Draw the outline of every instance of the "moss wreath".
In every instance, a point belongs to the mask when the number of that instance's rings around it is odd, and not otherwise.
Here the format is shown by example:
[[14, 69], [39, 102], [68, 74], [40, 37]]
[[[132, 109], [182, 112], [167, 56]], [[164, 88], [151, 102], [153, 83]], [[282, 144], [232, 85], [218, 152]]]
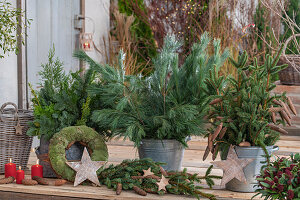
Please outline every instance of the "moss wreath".
[[54, 135], [50, 141], [49, 150], [49, 157], [51, 165], [53, 169], [59, 177], [66, 179], [74, 183], [76, 172], [66, 164], [67, 159], [66, 158], [65, 151], [71, 147], [75, 142], [79, 142], [88, 149], [90, 155], [92, 160], [97, 161], [106, 161], [108, 158], [108, 152], [107, 147], [104, 140], [102, 136], [91, 128], [84, 126], [72, 126], [61, 129], [62, 130]]

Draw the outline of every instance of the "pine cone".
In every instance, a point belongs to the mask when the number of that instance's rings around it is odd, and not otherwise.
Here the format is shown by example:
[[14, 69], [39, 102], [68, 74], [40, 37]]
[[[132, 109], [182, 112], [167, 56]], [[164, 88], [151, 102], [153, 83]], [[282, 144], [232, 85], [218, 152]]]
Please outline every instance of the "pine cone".
[[217, 98], [213, 100], [209, 103], [209, 105], [213, 105], [218, 103], [222, 101], [222, 99], [218, 98]]
[[45, 185], [49, 185], [49, 182], [45, 179], [38, 176], [35, 176], [31, 178], [39, 183], [37, 184]]
[[277, 105], [280, 105], [281, 107], [281, 104], [278, 100], [274, 99], [273, 98], [272, 102]]
[[161, 174], [166, 177], [168, 176], [167, 172], [164, 170], [162, 166], [158, 166], [160, 167]]
[[287, 102], [290, 109], [292, 111], [294, 115], [297, 115], [297, 112], [295, 108], [293, 103], [292, 102], [291, 98], [289, 97], [287, 97]]
[[143, 178], [147, 178], [156, 179], [158, 181], [160, 181], [160, 177], [157, 176], [153, 174], [154, 175], [148, 175], [145, 177]]
[[152, 190], [151, 188], [145, 188], [144, 190], [148, 193], [157, 194], [157, 192]]
[[222, 128], [222, 129], [219, 134], [219, 138], [222, 139], [224, 136], [227, 130], [227, 127], [226, 127]]
[[148, 195], [147, 194], [147, 192], [146, 192], [142, 189], [136, 186], [133, 186], [133, 190], [138, 194], [144, 196]]
[[120, 195], [122, 191], [122, 184], [121, 183], [117, 183], [116, 192], [117, 195]]
[[54, 184], [55, 186], [59, 186], [63, 185], [68, 181], [63, 179], [59, 179], [55, 181]]
[[279, 112], [285, 109], [281, 107], [273, 107], [273, 106], [269, 108], [268, 111], [272, 113], [277, 112]]
[[11, 176], [9, 177], [0, 179], [0, 184], [6, 184], [14, 182], [15, 178]]
[[281, 116], [283, 120], [285, 120], [287, 122], [290, 127], [291, 125], [291, 120], [290, 119], [284, 110], [283, 109], [280, 113]]
[[287, 134], [289, 133], [285, 130], [277, 126], [272, 124], [268, 124], [267, 126], [271, 128], [269, 129], [271, 129], [278, 132], [286, 135]]
[[218, 152], [219, 147], [219, 143], [217, 143], [214, 148], [212, 155], [212, 160], [214, 161], [216, 159]]
[[208, 136], [208, 145], [209, 151], [211, 151], [213, 147], [213, 141], [211, 140], [212, 136], [210, 133]]
[[211, 141], [214, 141], [216, 139], [220, 132], [223, 126], [223, 122], [221, 122], [217, 127], [211, 138]]
[[35, 180], [29, 179], [23, 179], [22, 182], [23, 185], [36, 185], [39, 183]]
[[280, 104], [281, 102], [283, 109], [284, 107], [284, 110], [289, 118], [291, 119], [291, 115], [288, 109], [286, 104], [280, 100]]
[[[276, 116], [275, 112], [270, 112], [272, 121], [275, 125], [276, 123]], [[273, 107], [272, 105], [270, 109], [274, 108]]]
[[206, 159], [210, 151], [209, 147], [207, 146], [203, 156], [203, 161]]

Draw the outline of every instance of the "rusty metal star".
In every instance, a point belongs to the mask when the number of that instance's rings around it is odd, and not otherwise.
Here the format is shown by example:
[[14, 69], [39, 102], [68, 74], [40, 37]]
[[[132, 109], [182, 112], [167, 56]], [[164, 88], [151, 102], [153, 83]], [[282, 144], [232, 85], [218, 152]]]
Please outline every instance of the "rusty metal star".
[[15, 130], [16, 130], [16, 134], [19, 135], [23, 134], [22, 133], [22, 130], [23, 126], [21, 126], [19, 120], [17, 123], [17, 126], [14, 126]]
[[92, 161], [86, 148], [84, 148], [83, 154], [80, 162], [66, 162], [71, 168], [77, 172], [76, 175], [74, 183], [74, 186], [76, 186], [88, 179], [89, 180], [99, 186], [101, 186], [100, 185], [96, 172], [96, 171], [107, 162], [103, 161]]
[[223, 177], [221, 181], [221, 186], [223, 186], [231, 180], [235, 178], [242, 182], [245, 182], [246, 184], [246, 180], [245, 175], [243, 169], [244, 168], [254, 160], [255, 159], [238, 159], [237, 155], [232, 145], [231, 145], [229, 149], [227, 159], [223, 161], [220, 161], [210, 162], [214, 165], [222, 169], [223, 169]]

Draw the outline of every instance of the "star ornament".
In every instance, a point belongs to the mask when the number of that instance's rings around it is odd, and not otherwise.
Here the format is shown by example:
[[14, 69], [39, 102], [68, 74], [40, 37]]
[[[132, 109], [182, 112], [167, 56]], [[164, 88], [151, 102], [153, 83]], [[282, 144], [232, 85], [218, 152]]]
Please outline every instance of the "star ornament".
[[168, 181], [170, 180], [166, 178], [162, 175], [162, 177], [160, 181], [161, 182], [156, 182], [156, 183], [158, 187], [158, 191], [162, 190], [166, 191], [166, 187], [165, 189], [166, 185], [170, 184], [169, 183]]
[[223, 169], [223, 177], [221, 181], [221, 186], [223, 186], [231, 180], [235, 178], [242, 182], [245, 182], [246, 184], [246, 180], [245, 175], [243, 169], [255, 159], [238, 159], [237, 155], [232, 145], [231, 145], [229, 149], [228, 155], [226, 160], [222, 161], [220, 161], [210, 162], [214, 165], [222, 169]]
[[15, 130], [16, 130], [16, 134], [19, 135], [23, 134], [22, 133], [22, 130], [23, 126], [21, 126], [19, 120], [17, 123], [17, 126], [14, 126]]
[[145, 177], [149, 175], [155, 175], [153, 174], [155, 173], [151, 172], [151, 168], [148, 168], [148, 170], [143, 170], [144, 174], [143, 176]]
[[83, 154], [80, 162], [66, 162], [71, 168], [77, 172], [76, 175], [74, 183], [74, 186], [76, 186], [88, 179], [89, 180], [95, 184], [99, 186], [101, 186], [100, 185], [96, 172], [96, 171], [107, 162], [103, 161], [92, 161], [86, 148], [84, 148]]

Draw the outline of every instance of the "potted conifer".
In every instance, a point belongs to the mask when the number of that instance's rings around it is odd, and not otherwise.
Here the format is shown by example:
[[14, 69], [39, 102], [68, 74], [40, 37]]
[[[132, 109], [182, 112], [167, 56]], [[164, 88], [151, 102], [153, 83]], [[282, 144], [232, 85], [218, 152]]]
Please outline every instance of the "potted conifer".
[[98, 75], [99, 81], [95, 82], [90, 89], [91, 95], [99, 95], [99, 100], [105, 109], [95, 110], [92, 115], [92, 119], [101, 129], [105, 129], [111, 131], [113, 136], [123, 136], [130, 139], [138, 149], [140, 158], [149, 157], [156, 161], [168, 163], [164, 169], [171, 170], [180, 170], [184, 149], [187, 145], [186, 138], [191, 135], [201, 135], [204, 133], [203, 118], [208, 107], [206, 94], [202, 90], [204, 83], [204, 79], [209, 76], [208, 71], [215, 66], [221, 67], [229, 54], [227, 51], [220, 55], [220, 41], [214, 41], [215, 53], [209, 57], [207, 47], [211, 40], [206, 32], [201, 38], [201, 43], [194, 45], [189, 55], [181, 66], [179, 66], [178, 59], [178, 51], [180, 47], [180, 43], [176, 41], [175, 36], [169, 36], [165, 39], [163, 47], [153, 62], [154, 66], [153, 73], [147, 77], [142, 77], [142, 75], [126, 75], [123, 63], [125, 56], [121, 52], [119, 62], [120, 66], [115, 68], [98, 64], [91, 59], [83, 52], [77, 52], [75, 56], [88, 62], [91, 68], [95, 70]]
[[270, 55], [266, 56], [264, 65], [259, 66], [255, 58], [253, 65], [247, 65], [248, 57], [245, 51], [239, 58], [237, 62], [230, 58], [232, 65], [236, 68], [238, 73], [236, 78], [230, 77], [226, 79], [219, 77], [217, 69], [212, 71], [212, 76], [206, 80], [207, 88], [207, 94], [211, 95], [212, 101], [210, 102], [211, 108], [211, 112], [208, 118], [212, 119], [212, 126], [209, 130], [208, 137], [208, 145], [204, 156], [204, 160], [211, 150], [214, 160], [220, 150], [221, 158], [226, 159], [227, 153], [230, 146], [234, 144], [236, 153], [239, 158], [252, 158], [255, 160], [245, 167], [244, 171], [247, 183], [241, 182], [234, 178], [226, 184], [226, 188], [230, 190], [242, 192], [255, 192], [253, 186], [257, 184], [255, 178], [259, 173], [264, 161], [269, 161], [269, 155], [278, 148], [273, 146], [279, 138], [281, 134], [287, 134], [287, 132], [278, 125], [283, 124], [291, 125], [291, 115], [290, 110], [296, 115], [296, 111], [290, 98], [285, 96], [285, 94], [277, 95], [272, 95], [271, 92], [276, 86], [272, 82], [272, 76], [285, 67], [287, 65], [277, 66], [280, 51], [274, 60]]
[[[48, 160], [49, 143], [54, 134], [58, 132], [65, 127], [77, 125], [85, 125], [88, 121], [90, 114], [90, 105], [91, 99], [88, 97], [87, 88], [92, 79], [92, 71], [87, 71], [81, 78], [79, 75], [80, 71], [66, 74], [63, 68], [63, 63], [57, 58], [55, 58], [55, 51], [54, 47], [49, 51], [48, 58], [48, 62], [41, 65], [41, 70], [39, 73], [41, 80], [39, 84], [40, 89], [36, 90], [29, 84], [33, 98], [32, 97], [34, 120], [29, 123], [29, 128], [26, 135], [37, 136], [40, 138], [40, 145], [36, 150], [37, 157], [40, 159], [40, 163], [44, 166], [43, 175], [45, 177], [57, 177], [52, 169]], [[80, 160], [83, 152], [83, 146], [77, 142], [66, 151], [66, 156], [68, 160]]]

